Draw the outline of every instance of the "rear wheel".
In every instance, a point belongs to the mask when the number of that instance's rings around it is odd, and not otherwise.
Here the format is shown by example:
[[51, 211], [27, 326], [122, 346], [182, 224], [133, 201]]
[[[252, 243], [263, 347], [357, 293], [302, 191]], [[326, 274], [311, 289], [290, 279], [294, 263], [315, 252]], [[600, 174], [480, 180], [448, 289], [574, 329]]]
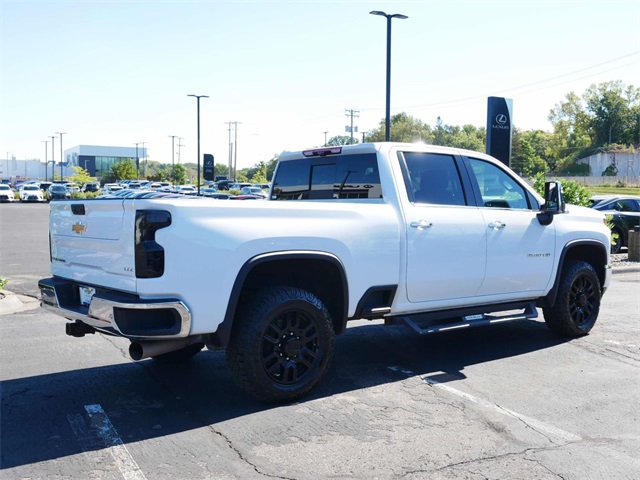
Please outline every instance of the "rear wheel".
[[269, 402], [285, 402], [294, 400], [306, 394], [321, 381], [329, 365], [333, 354], [334, 333], [330, 316], [324, 303], [315, 295], [305, 290], [289, 287], [277, 287], [259, 293], [243, 306], [235, 320], [234, 327], [227, 351], [227, 363], [237, 384], [244, 390], [258, 399]]
[[559, 288], [555, 304], [551, 307], [543, 309], [545, 321], [551, 330], [559, 335], [567, 337], [575, 337], [587, 334], [595, 324], [599, 311], [601, 295], [600, 283], [597, 274], [590, 263], [572, 260], [566, 262], [562, 270]]

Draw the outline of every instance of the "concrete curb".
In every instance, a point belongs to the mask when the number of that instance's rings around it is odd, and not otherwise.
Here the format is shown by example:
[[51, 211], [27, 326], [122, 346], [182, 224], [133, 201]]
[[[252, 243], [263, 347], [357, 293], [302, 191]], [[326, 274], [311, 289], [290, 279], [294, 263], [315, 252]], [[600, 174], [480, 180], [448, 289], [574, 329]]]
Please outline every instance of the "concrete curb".
[[0, 294], [3, 298], [0, 298], [0, 316], [38, 308], [40, 307], [40, 301], [39, 299], [23, 295], [16, 294], [6, 290], [1, 290]]

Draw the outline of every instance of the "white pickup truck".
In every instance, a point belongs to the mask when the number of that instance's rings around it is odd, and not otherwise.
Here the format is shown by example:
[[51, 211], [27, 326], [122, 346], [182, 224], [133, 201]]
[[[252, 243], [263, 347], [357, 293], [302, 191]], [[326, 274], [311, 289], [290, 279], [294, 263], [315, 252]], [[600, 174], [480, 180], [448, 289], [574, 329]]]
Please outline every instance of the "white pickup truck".
[[185, 360], [205, 347], [226, 349], [227, 361], [236, 382], [252, 395], [269, 402], [291, 401], [309, 392], [323, 377], [333, 356], [334, 336], [343, 332], [349, 319], [384, 319], [386, 324], [405, 324], [420, 334], [535, 317], [539, 306], [550, 329], [563, 336], [586, 335], [597, 320], [601, 298], [610, 281], [610, 232], [600, 212], [564, 204], [560, 183], [548, 182], [544, 199], [501, 162], [478, 152], [415, 144], [379, 143], [282, 153], [267, 201], [228, 201], [179, 197], [154, 198], [147, 192], [134, 197], [51, 202], [50, 225], [51, 277], [39, 281], [43, 306], [69, 319], [66, 333], [75, 337], [97, 332], [129, 338], [132, 359]]

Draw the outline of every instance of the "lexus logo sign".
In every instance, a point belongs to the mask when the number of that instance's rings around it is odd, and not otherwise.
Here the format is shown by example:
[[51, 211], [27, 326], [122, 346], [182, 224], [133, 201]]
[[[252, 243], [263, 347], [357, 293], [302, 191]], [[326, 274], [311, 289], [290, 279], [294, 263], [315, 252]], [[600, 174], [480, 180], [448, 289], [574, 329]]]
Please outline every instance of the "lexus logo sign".
[[507, 123], [507, 119], [506, 115], [502, 114], [498, 114], [495, 119], [497, 124], [501, 125], [505, 125]]

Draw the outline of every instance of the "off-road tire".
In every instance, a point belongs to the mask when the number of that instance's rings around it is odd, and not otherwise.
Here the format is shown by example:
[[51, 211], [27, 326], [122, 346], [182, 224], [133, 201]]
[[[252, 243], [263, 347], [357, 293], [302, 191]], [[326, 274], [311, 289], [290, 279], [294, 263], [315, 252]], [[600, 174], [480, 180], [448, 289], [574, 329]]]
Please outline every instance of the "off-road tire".
[[601, 296], [601, 286], [597, 275], [591, 264], [583, 261], [568, 260], [563, 267], [559, 286], [555, 303], [552, 307], [544, 308], [543, 313], [546, 324], [555, 333], [564, 337], [576, 337], [588, 334], [595, 324], [599, 311]]
[[186, 361], [190, 359], [201, 351], [204, 347], [204, 343], [195, 343], [181, 349], [158, 355], [151, 357], [156, 361], [162, 363], [180, 363]]
[[314, 294], [298, 288], [288, 287], [273, 287], [257, 293], [242, 306], [235, 319], [230, 341], [226, 351], [227, 364], [237, 385], [242, 389], [259, 400], [271, 403], [290, 402], [305, 395], [318, 384], [328, 370], [333, 354], [335, 336], [330, 315], [324, 303]]

